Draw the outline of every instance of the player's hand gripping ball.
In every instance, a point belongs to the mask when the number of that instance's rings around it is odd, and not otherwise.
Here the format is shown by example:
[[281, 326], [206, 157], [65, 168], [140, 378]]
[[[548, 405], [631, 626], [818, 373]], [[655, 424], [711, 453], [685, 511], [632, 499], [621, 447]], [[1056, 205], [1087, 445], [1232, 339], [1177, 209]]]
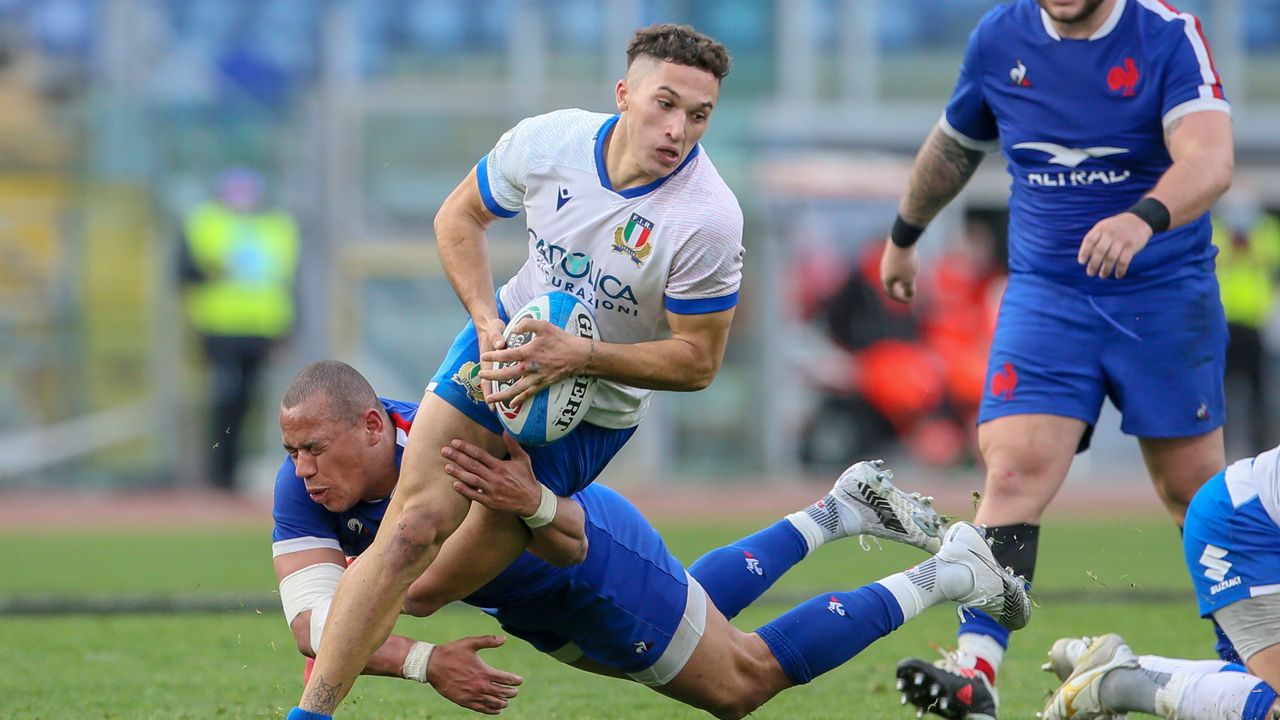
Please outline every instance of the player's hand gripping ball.
[[[495, 403], [499, 419], [506, 430], [523, 445], [545, 445], [556, 441], [568, 434], [582, 421], [591, 405], [597, 386], [597, 379], [591, 376], [575, 375], [565, 378], [539, 391], [532, 400], [517, 408], [512, 408], [504, 402]], [[556, 291], [534, 298], [511, 317], [503, 334], [507, 348], [515, 348], [531, 342], [535, 336], [533, 332], [515, 333], [514, 329], [524, 317], [545, 320], [574, 336], [599, 340], [599, 335], [594, 316], [587, 305], [570, 294]], [[515, 384], [514, 380], [494, 381], [493, 392], [499, 392]], [[506, 367], [514, 363], [494, 363], [495, 368]]]

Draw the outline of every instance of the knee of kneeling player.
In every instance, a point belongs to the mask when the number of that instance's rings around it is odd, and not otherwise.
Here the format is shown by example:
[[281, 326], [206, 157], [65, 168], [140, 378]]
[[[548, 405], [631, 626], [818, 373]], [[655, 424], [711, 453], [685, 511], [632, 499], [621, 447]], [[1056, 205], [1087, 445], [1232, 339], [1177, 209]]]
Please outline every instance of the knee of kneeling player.
[[712, 698], [705, 709], [720, 720], [738, 720], [747, 716], [756, 710], [769, 699], [769, 695], [756, 686], [748, 684], [733, 689], [729, 692], [721, 693], [718, 697]]
[[416, 576], [428, 564], [427, 560], [434, 557], [435, 553], [456, 527], [450, 527], [448, 518], [444, 517], [442, 513], [420, 512], [411, 512], [406, 510], [401, 516], [389, 536], [385, 561], [390, 568], [398, 574], [412, 572]]

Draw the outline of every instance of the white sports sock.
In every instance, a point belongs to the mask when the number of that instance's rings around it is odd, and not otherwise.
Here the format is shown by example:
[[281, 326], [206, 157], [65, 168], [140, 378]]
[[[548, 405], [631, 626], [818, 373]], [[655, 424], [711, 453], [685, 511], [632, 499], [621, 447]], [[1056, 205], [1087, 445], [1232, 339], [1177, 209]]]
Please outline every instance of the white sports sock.
[[962, 597], [972, 591], [975, 581], [971, 572], [966, 566], [940, 562], [935, 558], [931, 558], [914, 567], [883, 579], [879, 583], [893, 594], [902, 609], [905, 623], [926, 609], [942, 602]]
[[1150, 655], [1143, 655], [1138, 658], [1140, 666], [1148, 670], [1170, 674], [1181, 672], [1192, 674], [1209, 674], [1219, 672], [1230, 663], [1217, 660], [1191, 660]]
[[785, 519], [793, 525], [805, 540], [807, 547], [807, 554], [811, 553], [826, 542], [824, 528], [805, 511], [798, 511], [787, 515]]
[[995, 639], [988, 635], [976, 633], [962, 633], [957, 636], [957, 650], [962, 662], [967, 665], [976, 666], [976, 659], [982, 659], [989, 665], [991, 676], [995, 677], [1002, 661], [1005, 650]]
[[811, 552], [827, 542], [862, 533], [862, 523], [856, 512], [846, 507], [828, 494], [803, 510], [792, 513], [786, 517], [804, 536]]
[[1168, 683], [1155, 694], [1155, 709], [1157, 714], [1169, 720], [1213, 720], [1242, 717], [1245, 707], [1256, 687], [1262, 683], [1257, 677], [1240, 672], [1222, 672], [1207, 674], [1178, 672], [1173, 674]]

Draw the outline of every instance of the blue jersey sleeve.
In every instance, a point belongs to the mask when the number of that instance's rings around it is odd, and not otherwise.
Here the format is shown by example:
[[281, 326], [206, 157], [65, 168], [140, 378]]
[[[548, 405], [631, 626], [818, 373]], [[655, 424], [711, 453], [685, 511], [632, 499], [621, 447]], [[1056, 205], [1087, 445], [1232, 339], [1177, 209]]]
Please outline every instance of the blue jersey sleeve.
[[983, 28], [986, 23], [985, 19], [970, 35], [968, 45], [961, 66], [958, 79], [951, 98], [942, 117], [941, 126], [945, 133], [964, 147], [981, 152], [991, 152], [999, 149], [999, 133], [995, 118], [984, 92], [980, 49]]
[[287, 457], [277, 474], [273, 503], [273, 556], [310, 549], [323, 548], [341, 549], [338, 538], [337, 516], [315, 502], [308, 496], [303, 481], [296, 476], [293, 461]]
[[1205, 110], [1230, 111], [1209, 47], [1197, 18], [1187, 13], [1181, 13], [1162, 33], [1161, 42], [1166, 45], [1161, 55], [1167, 59], [1162, 88], [1162, 124], [1166, 127], [1175, 120], [1188, 114]]

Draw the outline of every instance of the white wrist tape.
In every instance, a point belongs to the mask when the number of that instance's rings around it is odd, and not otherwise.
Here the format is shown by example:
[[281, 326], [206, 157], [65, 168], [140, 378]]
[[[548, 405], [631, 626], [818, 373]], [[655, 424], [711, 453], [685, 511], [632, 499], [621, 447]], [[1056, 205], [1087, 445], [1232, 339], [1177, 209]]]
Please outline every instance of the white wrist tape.
[[415, 680], [421, 683], [427, 683], [427, 670], [430, 657], [435, 645], [423, 642], [416, 642], [410, 649], [402, 667], [402, 677], [411, 680]]
[[531, 529], [536, 529], [551, 523], [554, 519], [558, 504], [558, 498], [546, 485], [541, 485], [541, 494], [539, 506], [532, 516], [521, 516], [521, 520]]

